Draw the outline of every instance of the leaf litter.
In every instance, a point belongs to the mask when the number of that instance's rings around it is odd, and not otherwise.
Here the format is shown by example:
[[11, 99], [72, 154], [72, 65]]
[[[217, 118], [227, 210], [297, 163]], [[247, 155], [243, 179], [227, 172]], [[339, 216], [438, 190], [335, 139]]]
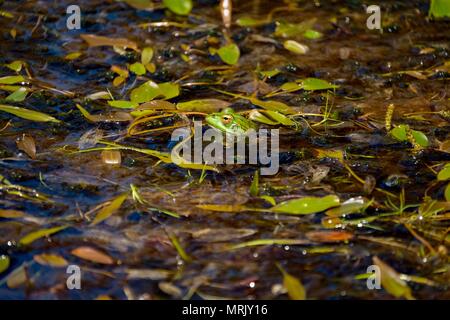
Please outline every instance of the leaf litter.
[[[337, 290], [357, 299], [425, 299], [448, 298], [448, 267], [450, 179], [449, 97], [445, 90], [449, 77], [448, 46], [430, 40], [428, 35], [449, 39], [441, 19], [447, 12], [433, 5], [428, 13], [414, 0], [406, 7], [398, 1], [383, 5], [391, 12], [392, 26], [386, 26], [385, 32], [367, 37], [364, 10], [354, 12], [348, 26], [344, 14], [353, 9], [344, 1], [318, 6], [290, 1], [285, 4], [262, 2], [257, 10], [250, 10], [251, 3], [222, 2], [221, 6], [184, 0], [153, 2], [129, 1], [82, 4], [93, 9], [86, 13], [86, 21], [96, 20], [98, 14], [114, 13], [119, 18], [106, 21], [98, 33], [89, 27], [81, 35], [64, 31], [51, 37], [45, 30], [54, 30], [62, 21], [58, 9], [65, 10], [66, 1], [57, 4], [57, 8], [41, 8], [49, 18], [41, 29], [26, 19], [20, 23], [14, 18], [24, 12], [36, 12], [32, 2], [20, 4], [8, 0], [1, 4], [5, 19], [0, 72], [0, 167], [0, 229], [0, 282], [3, 292], [26, 291], [39, 299], [40, 287], [25, 286], [29, 280], [39, 284], [64, 272], [64, 267], [75, 261], [95, 276], [88, 288], [94, 297], [121, 299], [119, 291], [133, 298], [153, 297], [177, 299], [185, 297], [248, 298], [250, 289], [255, 298], [335, 299]], [[183, 145], [171, 142], [171, 132], [229, 107], [263, 128], [280, 128], [280, 170], [275, 176], [262, 176], [258, 166], [197, 164], [184, 160], [174, 163], [169, 154]], [[374, 264], [380, 268], [382, 290], [370, 292], [360, 286], [368, 266]], [[24, 38], [30, 31], [41, 45]], [[68, 298], [72, 294], [50, 293], [55, 298]], [[153, 281], [144, 291], [138, 281]], [[18, 45], [25, 53], [18, 58], [14, 49]], [[35, 272], [35, 265], [50, 271]], [[151, 23], [142, 13], [152, 16]], [[408, 33], [409, 41], [401, 40]]]

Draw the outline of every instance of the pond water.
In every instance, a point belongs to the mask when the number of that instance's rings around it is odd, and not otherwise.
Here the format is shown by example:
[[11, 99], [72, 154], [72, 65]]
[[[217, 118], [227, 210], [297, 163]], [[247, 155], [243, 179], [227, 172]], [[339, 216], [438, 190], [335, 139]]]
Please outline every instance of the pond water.
[[[198, 0], [189, 16], [174, 15], [158, 2], [153, 10], [136, 9], [134, 1], [77, 1], [81, 11], [81, 30], [68, 30], [66, 8], [75, 1], [0, 1], [0, 105], [12, 105], [45, 113], [60, 121], [37, 122], [0, 111], [0, 258], [0, 299], [165, 299], [192, 298], [289, 299], [283, 280], [284, 271], [301, 281], [308, 299], [395, 299], [392, 290], [386, 290], [386, 281], [400, 283], [400, 296], [421, 299], [449, 299], [450, 202], [444, 199], [448, 182], [437, 180], [437, 175], [450, 160], [450, 21], [428, 19], [428, 1], [380, 1], [383, 31], [367, 29], [364, 1], [234, 1], [230, 31], [224, 29], [218, 1]], [[177, 84], [180, 92], [167, 100], [174, 104], [199, 99], [221, 99], [243, 115], [260, 108], [259, 100], [279, 101], [292, 108], [297, 126], [260, 126], [280, 129], [280, 169], [276, 175], [255, 177], [258, 165], [242, 164], [217, 166], [218, 172], [181, 167], [164, 161], [143, 149], [167, 153], [176, 145], [171, 139], [172, 130], [215, 110], [217, 101], [201, 110], [155, 110], [130, 133], [131, 110], [111, 107], [106, 100], [129, 100], [131, 91], [147, 81]], [[288, 214], [272, 211], [273, 204], [308, 197], [323, 197], [335, 194], [341, 206], [333, 211], [320, 210], [309, 214]], [[332, 90], [279, 89], [284, 83], [298, 83], [307, 78], [319, 78], [336, 85]], [[215, 50], [228, 43], [236, 43], [240, 52], [239, 62], [231, 66], [223, 62]], [[128, 39], [127, 48], [89, 45], [84, 35]], [[368, 267], [375, 264], [382, 271], [384, 289], [369, 290], [367, 286]], [[141, 76], [126, 69], [141, 59], [142, 48], [153, 48], [153, 56]], [[67, 289], [67, 264], [81, 267], [81, 289]], [[304, 55], [287, 50], [283, 44], [291, 39], [309, 48]], [[27, 98], [14, 100], [5, 98], [20, 86], [27, 88]], [[250, 17], [262, 21], [256, 26], [239, 26], [235, 20]], [[2, 77], [24, 75], [22, 83], [1, 83]], [[129, 148], [101, 151], [105, 141]], [[103, 115], [91, 122], [79, 110], [77, 103], [93, 115]], [[291, 29], [306, 21], [310, 36]], [[20, 60], [21, 71], [5, 66]], [[87, 98], [100, 91], [105, 99]], [[350, 198], [352, 205], [341, 205]]]

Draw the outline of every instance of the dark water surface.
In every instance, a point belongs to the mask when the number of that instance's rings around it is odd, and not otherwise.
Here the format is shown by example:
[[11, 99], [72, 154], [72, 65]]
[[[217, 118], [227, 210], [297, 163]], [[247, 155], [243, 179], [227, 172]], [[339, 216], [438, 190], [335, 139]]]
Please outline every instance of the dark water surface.
[[[449, 112], [450, 22], [427, 20], [428, 1], [378, 1], [382, 7], [384, 32], [367, 30], [363, 1], [299, 1], [297, 11], [280, 1], [235, 1], [232, 20], [249, 15], [262, 18], [272, 11], [273, 20], [257, 28], [231, 27], [231, 39], [240, 46], [241, 56], [237, 67], [226, 67], [208, 48], [223, 40], [222, 21], [217, 1], [196, 1], [190, 17], [178, 17], [159, 8], [153, 11], [138, 10], [121, 1], [76, 1], [82, 12], [82, 30], [69, 31], [66, 27], [66, 8], [75, 1], [0, 1], [0, 9], [14, 14], [14, 18], [0, 17], [0, 78], [15, 73], [2, 65], [19, 59], [27, 64], [21, 75], [30, 76], [31, 93], [24, 102], [1, 102], [44, 112], [63, 122], [31, 122], [0, 111], [0, 174], [11, 183], [28, 189], [10, 189], [3, 180], [0, 190], [0, 209], [19, 210], [27, 214], [18, 218], [0, 218], [0, 256], [9, 256], [11, 266], [0, 275], [0, 299], [94, 299], [102, 295], [115, 299], [168, 299], [186, 296], [255, 299], [287, 299], [278, 265], [302, 282], [310, 299], [393, 299], [385, 290], [368, 290], [365, 280], [354, 277], [366, 273], [375, 255], [400, 273], [418, 277], [406, 281], [416, 299], [449, 299], [449, 206], [444, 199], [445, 183], [436, 181], [436, 174], [450, 158], [450, 137]], [[221, 212], [199, 209], [198, 204], [226, 204], [269, 209], [269, 203], [248, 193], [256, 167], [244, 165], [223, 166], [220, 173], [208, 173], [200, 184], [201, 170], [187, 170], [135, 151], [121, 151], [121, 165], [104, 164], [100, 151], [77, 153], [78, 148], [94, 147], [86, 139], [86, 132], [126, 145], [169, 152], [171, 130], [126, 137], [128, 122], [91, 123], [74, 106], [78, 102], [93, 114], [116, 112], [104, 100], [88, 101], [85, 96], [107, 89], [118, 100], [126, 100], [132, 89], [150, 78], [158, 83], [177, 81], [181, 86], [180, 96], [169, 100], [174, 103], [201, 98], [216, 98], [230, 101], [235, 109], [241, 111], [257, 108], [249, 102], [219, 93], [213, 88], [250, 95], [258, 89], [259, 98], [288, 81], [310, 77], [321, 78], [341, 86], [333, 93], [296, 91], [271, 97], [294, 107], [297, 112], [323, 113], [327, 103], [336, 122], [286, 133], [281, 139], [280, 170], [278, 175], [260, 178], [260, 195], [272, 196], [277, 202], [307, 196], [338, 195], [341, 201], [360, 196], [374, 201], [364, 212], [350, 215], [351, 223], [333, 221], [351, 240], [329, 239], [333, 226], [328, 225], [325, 213], [295, 216], [261, 212]], [[114, 87], [112, 65], [124, 67], [140, 60], [140, 54], [129, 49], [121, 55], [110, 47], [88, 47], [79, 35], [92, 34], [132, 40], [140, 47], [153, 47], [156, 71], [137, 78], [132, 73], [123, 85]], [[291, 36], [311, 49], [306, 55], [297, 55], [282, 48], [284, 39], [273, 35], [277, 21], [296, 23], [316, 17], [314, 28], [324, 34], [318, 41]], [[406, 124], [427, 136], [430, 144], [426, 149], [396, 140], [385, 132], [385, 115], [389, 104], [396, 105], [391, 124]], [[46, 266], [36, 256], [53, 253], [82, 268], [82, 290], [66, 289], [66, 267]], [[116, 213], [99, 225], [90, 224], [102, 204], [129, 190], [131, 183], [138, 188], [145, 205], [130, 196]], [[75, 248], [91, 246], [112, 258], [113, 264], [94, 263], [71, 253]], [[230, 246], [257, 239], [301, 239], [304, 245], [261, 245], [229, 250]], [[24, 246], [18, 243], [23, 236], [34, 231], [62, 225], [70, 227]], [[18, 149], [15, 141], [25, 133], [36, 141], [37, 154], [34, 160]], [[173, 20], [190, 27], [143, 27], [139, 24]], [[174, 234], [192, 261], [182, 261], [168, 235]], [[336, 158], [320, 155], [325, 149], [343, 152], [348, 169]], [[14, 270], [26, 278], [16, 286], [6, 283]], [[267, 80], [257, 75], [256, 69], [282, 71]], [[388, 203], [388, 199], [398, 207], [403, 188], [407, 209], [401, 212]], [[68, 60], [64, 57], [71, 52], [83, 53], [78, 59]], [[427, 71], [427, 77], [398, 71]], [[176, 123], [181, 117], [175, 116], [159, 126]], [[430, 209], [432, 199], [440, 202], [439, 210]], [[365, 182], [365, 186], [349, 173], [348, 167]], [[178, 214], [180, 219], [166, 215], [165, 210]], [[407, 113], [432, 112], [410, 117]], [[10, 93], [0, 90], [1, 100]], [[187, 63], [181, 57], [182, 53], [191, 58]], [[313, 117], [307, 120], [316, 123], [321, 120]]]

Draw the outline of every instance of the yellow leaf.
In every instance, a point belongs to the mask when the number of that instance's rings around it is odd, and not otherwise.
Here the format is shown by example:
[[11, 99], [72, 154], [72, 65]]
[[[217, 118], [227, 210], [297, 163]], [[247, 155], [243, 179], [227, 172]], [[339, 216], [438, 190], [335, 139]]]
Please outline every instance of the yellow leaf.
[[344, 158], [344, 155], [342, 150], [336, 149], [314, 149], [314, 150], [316, 157], [320, 159], [325, 158], [334, 158], [340, 161], [341, 162], [343, 162]]
[[67, 228], [69, 227], [67, 226], [60, 226], [56, 227], [44, 229], [41, 229], [37, 231], [29, 233], [21, 239], [20, 238], [19, 244], [23, 245], [27, 245], [30, 244], [36, 240], [41, 239], [39, 238], [47, 237], [51, 235]]
[[278, 268], [279, 268], [283, 275], [283, 285], [287, 291], [289, 296], [291, 300], [305, 300], [306, 298], [306, 291], [299, 279], [293, 276], [288, 273], [278, 264]]
[[75, 52], [67, 54], [64, 58], [66, 60], [74, 60], [80, 57], [83, 54], [80, 52]]
[[3, 111], [12, 114], [21, 118], [33, 121], [40, 122], [60, 122], [60, 120], [46, 114], [36, 111], [19, 107], [7, 105], [0, 105], [0, 111]]
[[117, 211], [128, 196], [128, 193], [123, 193], [114, 199], [106, 206], [102, 208], [96, 216], [91, 225], [95, 225], [100, 223], [101, 222], [102, 222], [108, 218]]
[[42, 265], [56, 267], [63, 267], [68, 265], [68, 262], [62, 257], [58, 255], [52, 254], [42, 254], [38, 255], [33, 256], [33, 260]]

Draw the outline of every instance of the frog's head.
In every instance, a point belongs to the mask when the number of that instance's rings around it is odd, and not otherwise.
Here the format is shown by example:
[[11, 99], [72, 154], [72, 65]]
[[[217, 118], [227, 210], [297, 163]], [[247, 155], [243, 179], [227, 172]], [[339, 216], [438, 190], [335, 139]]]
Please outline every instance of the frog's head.
[[234, 110], [230, 108], [226, 108], [219, 113], [213, 113], [207, 116], [206, 115], [205, 121], [211, 126], [223, 132], [234, 132], [234, 130], [236, 126], [236, 116], [237, 116], [234, 112]]

